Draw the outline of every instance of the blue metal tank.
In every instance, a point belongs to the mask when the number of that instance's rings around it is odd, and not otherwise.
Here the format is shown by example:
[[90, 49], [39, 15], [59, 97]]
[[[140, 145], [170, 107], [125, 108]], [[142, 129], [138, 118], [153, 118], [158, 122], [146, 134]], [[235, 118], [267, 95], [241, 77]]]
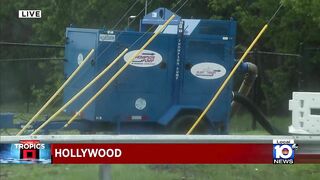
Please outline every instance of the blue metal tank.
[[[168, 127], [175, 119], [186, 114], [198, 114], [208, 103], [234, 65], [234, 49], [236, 30], [236, 22], [231, 20], [226, 21], [220, 20], [183, 19], [177, 15], [168, 26], [131, 64], [94, 103], [82, 113], [81, 118], [92, 121], [105, 121], [116, 126], [119, 131], [125, 133], [147, 133], [149, 124], [155, 125], [151, 132], [158, 127]], [[77, 76], [64, 91], [64, 101], [66, 102], [117, 57], [125, 48], [130, 47], [127, 53], [109, 72], [74, 103], [65, 110], [69, 114], [73, 114], [92, 96], [101, 88], [104, 84], [147, 40], [154, 33], [146, 32], [152, 25], [156, 30], [174, 13], [164, 8], [158, 8], [145, 16], [140, 22], [140, 31], [113, 31], [101, 29], [67, 28], [66, 33], [67, 39], [65, 53], [65, 77], [69, 76], [92, 48], [96, 50], [94, 55]], [[226, 133], [227, 130], [232, 97], [232, 82], [225, 89], [215, 104], [207, 114], [206, 118], [212, 130], [220, 129], [220, 133]]]

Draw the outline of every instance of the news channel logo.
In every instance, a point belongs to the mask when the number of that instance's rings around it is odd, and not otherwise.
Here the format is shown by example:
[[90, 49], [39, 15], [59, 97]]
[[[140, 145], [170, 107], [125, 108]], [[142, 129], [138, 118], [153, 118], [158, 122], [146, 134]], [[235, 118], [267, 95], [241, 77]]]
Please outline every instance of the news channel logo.
[[12, 144], [0, 144], [0, 164], [50, 164], [51, 162], [51, 154], [50, 145], [41, 143], [40, 142], [39, 140], [22, 140], [18, 143]]
[[277, 139], [273, 140], [273, 164], [294, 164], [294, 157], [295, 153], [298, 148], [298, 144], [295, 144], [293, 139]]

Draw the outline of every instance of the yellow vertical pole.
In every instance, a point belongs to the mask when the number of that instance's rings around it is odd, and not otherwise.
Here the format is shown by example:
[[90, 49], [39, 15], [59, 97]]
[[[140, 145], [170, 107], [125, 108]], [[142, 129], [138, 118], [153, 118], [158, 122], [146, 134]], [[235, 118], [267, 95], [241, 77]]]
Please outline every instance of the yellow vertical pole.
[[47, 120], [37, 129], [31, 134], [34, 134], [40, 130], [56, 117], [58, 115], [73, 102], [81, 95], [93, 84], [98, 80], [114, 65], [128, 50], [127, 47], [123, 52], [116, 57], [117, 58], [113, 60], [111, 64], [110, 64], [100, 73], [90, 82], [82, 89], [75, 95], [65, 104], [58, 110]]
[[266, 24], [260, 31], [248, 48], [237, 63], [230, 73], [216, 93], [204, 110], [187, 133], [187, 135], [190, 135], [193, 131], [195, 128], [203, 118], [205, 115], [209, 110], [217, 99], [229, 81], [236, 71], [247, 55], [248, 54], [259, 39], [263, 33], [264, 33], [268, 26], [268, 24]]
[[80, 64], [76, 69], [68, 78], [62, 85], [50, 98], [38, 111], [28, 122], [17, 134], [17, 136], [21, 135], [30, 125], [32, 123], [36, 120], [36, 119], [47, 107], [59, 94], [73, 78], [80, 70], [84, 65], [90, 58], [92, 55], [94, 51], [94, 49], [91, 49], [91, 50], [86, 57]]
[[121, 69], [119, 69], [116, 73], [92, 98], [76, 113], [75, 114], [65, 125], [64, 127], [66, 127], [72, 123], [78, 115], [80, 115], [82, 111], [86, 109], [104, 90], [122, 73], [130, 64], [150, 43], [160, 34], [175, 16], [176, 15], [172, 15], [163, 25], [138, 51], [131, 57], [130, 58]]

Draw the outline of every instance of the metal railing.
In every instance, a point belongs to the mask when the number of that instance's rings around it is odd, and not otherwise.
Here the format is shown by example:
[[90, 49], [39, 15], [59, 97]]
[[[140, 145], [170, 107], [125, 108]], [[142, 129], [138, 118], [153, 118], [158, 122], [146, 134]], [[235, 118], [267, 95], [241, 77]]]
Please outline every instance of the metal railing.
[[293, 135], [283, 136], [259, 135], [31, 135], [27, 136], [0, 136], [0, 143], [17, 143], [21, 140], [39, 140], [44, 143], [249, 143], [272, 144], [273, 139], [294, 139], [296, 143], [311, 144], [318, 144], [320, 150], [320, 136], [297, 136]]

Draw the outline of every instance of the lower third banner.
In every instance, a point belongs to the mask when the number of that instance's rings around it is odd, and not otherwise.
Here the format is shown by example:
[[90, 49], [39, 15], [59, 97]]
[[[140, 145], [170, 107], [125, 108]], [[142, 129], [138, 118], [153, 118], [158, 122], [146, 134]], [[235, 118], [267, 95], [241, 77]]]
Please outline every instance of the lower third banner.
[[132, 143], [106, 144], [44, 144], [37, 140], [22, 140], [18, 143], [12, 144], [0, 144], [0, 164], [16, 163], [31, 164], [37, 163], [70, 164], [284, 164], [307, 163], [320, 163], [320, 151], [319, 144], [295, 144], [293, 140], [273, 140], [273, 143], [268, 144], [250, 143], [229, 144], [223, 143], [219, 144], [211, 143]]
[[204, 164], [236, 163], [247, 164], [264, 163], [268, 164], [273, 163], [272, 144], [51, 144], [52, 163], [57, 164], [64, 164], [73, 163], [78, 164], [85, 163], [90, 164], [96, 163], [115, 164], [113, 163], [122, 164], [137, 164], [141, 163], [148, 164], [159, 164], [163, 163], [170, 164]]

